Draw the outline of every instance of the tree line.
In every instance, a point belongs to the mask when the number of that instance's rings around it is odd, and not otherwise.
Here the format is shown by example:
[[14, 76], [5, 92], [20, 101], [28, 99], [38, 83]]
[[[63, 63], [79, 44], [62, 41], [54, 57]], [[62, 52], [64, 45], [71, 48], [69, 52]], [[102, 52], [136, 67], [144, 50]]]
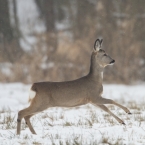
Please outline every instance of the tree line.
[[[68, 45], [77, 44], [79, 43], [80, 48], [84, 49], [85, 46], [88, 46], [87, 51], [93, 46], [95, 39], [99, 37], [104, 39], [104, 48], [114, 56], [117, 60], [117, 64], [115, 65], [113, 70], [109, 69], [105, 72], [109, 76], [109, 80], [106, 76], [106, 81], [111, 81], [115, 75], [116, 80], [126, 82], [130, 82], [129, 78], [132, 80], [145, 80], [145, 53], [144, 49], [145, 45], [145, 26], [144, 28], [145, 20], [145, 0], [117, 0], [119, 1], [113, 0], [62, 0], [34, 0], [35, 4], [38, 10], [40, 19], [42, 20], [44, 24], [46, 29], [45, 34], [47, 43], [46, 43], [48, 55], [52, 54], [47, 61], [54, 60], [60, 44], [60, 33], [68, 33], [72, 37], [68, 37], [69, 41], [67, 41]], [[0, 49], [1, 55], [0, 62], [10, 62], [14, 63], [18, 61], [22, 56], [29, 55], [21, 48], [20, 39], [22, 39], [21, 34], [19, 20], [17, 12], [18, 6], [16, 0], [0, 0]], [[66, 27], [60, 30], [56, 27], [57, 23], [62, 23], [60, 22], [67, 21]], [[13, 8], [13, 23], [11, 22], [10, 9], [10, 1]], [[75, 61], [71, 63], [77, 64], [81, 64], [81, 62]], [[40, 42], [41, 40], [41, 35], [39, 34]]]

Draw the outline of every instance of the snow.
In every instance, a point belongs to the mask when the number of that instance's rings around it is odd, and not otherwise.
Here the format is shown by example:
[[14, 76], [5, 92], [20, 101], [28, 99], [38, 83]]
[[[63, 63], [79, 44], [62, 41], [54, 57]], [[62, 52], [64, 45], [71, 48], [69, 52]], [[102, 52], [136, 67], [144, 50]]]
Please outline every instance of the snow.
[[27, 85], [20, 83], [13, 83], [9, 84], [5, 83], [1, 83], [0, 86], [0, 145], [11, 144], [19, 145], [20, 144], [46, 144], [44, 145], [55, 144], [57, 145], [62, 144], [77, 144], [88, 145], [93, 144], [98, 145], [109, 144], [124, 144], [141, 145], [145, 144], [145, 106], [144, 108], [145, 100], [145, 84], [135, 85], [128, 85], [106, 84], [104, 86], [104, 90], [103, 97], [109, 98], [114, 100], [122, 105], [127, 106], [132, 113], [132, 115], [127, 115], [124, 111], [117, 107], [113, 107], [112, 105], [107, 105], [112, 112], [122, 119], [123, 119], [127, 126], [120, 125], [113, 117], [101, 110], [94, 106], [90, 104], [78, 107], [72, 108], [51, 108], [40, 113], [31, 118], [31, 122], [34, 128], [38, 135], [33, 135], [25, 124], [24, 119], [22, 122], [22, 126], [21, 135], [16, 135], [16, 126], [17, 114], [20, 109], [26, 108], [29, 104], [28, 105], [29, 90], [31, 85]]
[[22, 37], [21, 35], [21, 38], [20, 43], [22, 48], [26, 51], [30, 51], [32, 49], [32, 45], [36, 44], [37, 39], [36, 34], [38, 34], [42, 33], [46, 31], [45, 25], [42, 19], [40, 19], [39, 12], [36, 4], [34, 0], [17, 0], [17, 11], [19, 22], [20, 29]]
[[12, 64], [7, 62], [3, 63], [5, 62], [1, 63], [0, 64], [0, 71], [4, 74], [8, 76], [12, 74], [11, 70], [12, 66]]

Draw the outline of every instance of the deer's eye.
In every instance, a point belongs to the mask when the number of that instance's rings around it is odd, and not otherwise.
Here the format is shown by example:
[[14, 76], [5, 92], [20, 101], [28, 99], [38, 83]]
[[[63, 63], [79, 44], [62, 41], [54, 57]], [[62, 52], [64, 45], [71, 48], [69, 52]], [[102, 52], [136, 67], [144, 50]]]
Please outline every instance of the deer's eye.
[[105, 56], [107, 56], [107, 54], [102, 55]]

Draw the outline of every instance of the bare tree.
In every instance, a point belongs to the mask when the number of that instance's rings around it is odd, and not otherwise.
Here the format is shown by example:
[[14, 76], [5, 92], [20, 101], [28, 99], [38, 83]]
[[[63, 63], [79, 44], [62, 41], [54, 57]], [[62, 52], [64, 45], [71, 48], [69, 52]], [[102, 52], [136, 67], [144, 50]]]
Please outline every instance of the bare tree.
[[13, 1], [14, 18], [15, 22], [15, 26], [12, 26], [11, 24], [9, 8], [9, 1], [7, 0], [0, 0], [0, 48], [3, 59], [2, 57], [3, 61], [4, 60], [13, 62], [19, 58], [22, 53], [22, 49], [20, 48], [19, 41], [19, 34], [18, 21], [16, 7], [16, 1], [14, 0]]

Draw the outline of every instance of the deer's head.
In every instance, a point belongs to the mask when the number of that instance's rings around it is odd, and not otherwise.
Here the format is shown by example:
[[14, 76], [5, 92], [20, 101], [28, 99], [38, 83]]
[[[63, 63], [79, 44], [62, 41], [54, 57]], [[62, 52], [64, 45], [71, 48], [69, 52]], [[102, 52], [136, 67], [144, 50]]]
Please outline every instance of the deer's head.
[[115, 62], [115, 60], [113, 59], [103, 50], [101, 48], [103, 41], [103, 39], [99, 40], [101, 39], [97, 39], [94, 44], [93, 54], [95, 55], [95, 59], [101, 67], [105, 67], [105, 66], [114, 64]]

